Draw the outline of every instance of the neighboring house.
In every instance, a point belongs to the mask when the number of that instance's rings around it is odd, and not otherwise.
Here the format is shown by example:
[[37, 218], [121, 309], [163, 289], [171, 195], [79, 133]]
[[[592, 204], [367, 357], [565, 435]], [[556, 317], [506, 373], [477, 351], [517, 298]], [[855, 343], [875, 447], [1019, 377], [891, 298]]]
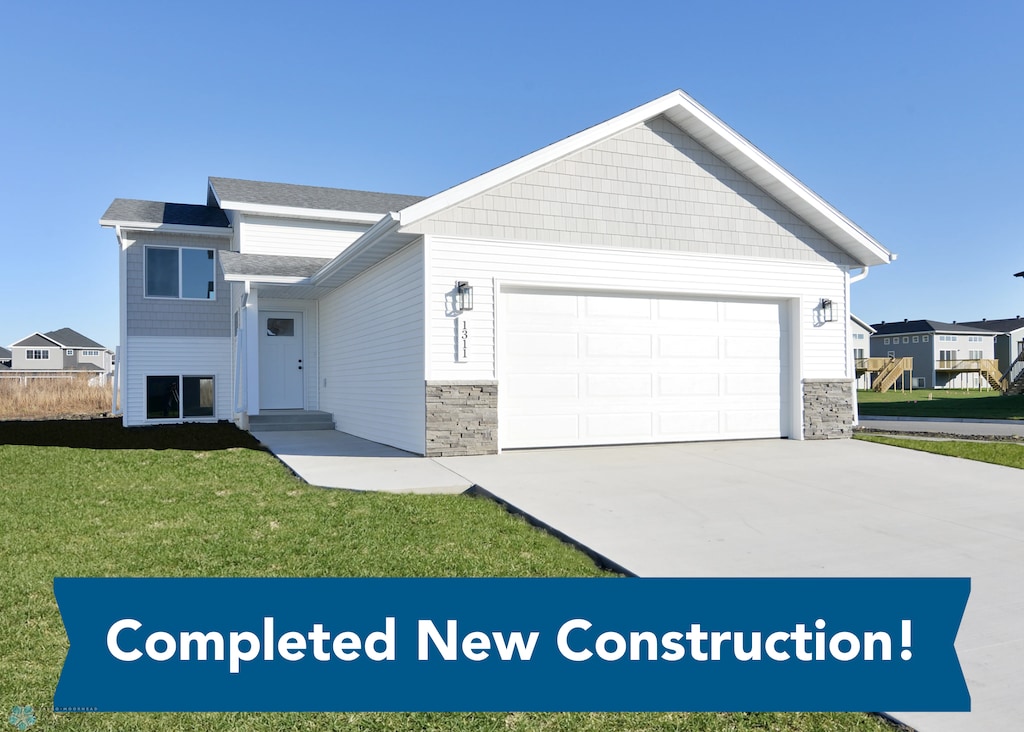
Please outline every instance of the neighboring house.
[[995, 356], [998, 361], [1000, 370], [1005, 374], [1011, 366], [1024, 352], [1024, 318], [1018, 316], [1014, 318], [974, 321], [962, 323], [966, 326], [981, 328], [995, 332]]
[[100, 344], [69, 328], [64, 328], [44, 333], [36, 332], [11, 346], [11, 367], [12, 371], [37, 372], [88, 372], [107, 375], [112, 371], [112, 352]]
[[8, 369], [11, 367], [12, 359], [12, 354], [10, 350], [0, 347], [0, 369]]
[[850, 273], [890, 262], [895, 256], [683, 92], [674, 92], [428, 198], [210, 177], [206, 206], [116, 199], [99, 221], [115, 231], [120, 250], [121, 395], [125, 425], [224, 418], [251, 429], [290, 410], [328, 413], [339, 430], [422, 455], [485, 454], [508, 448], [771, 437], [810, 438], [848, 436], [853, 419], [853, 366], [847, 334]]
[[875, 329], [855, 315], [851, 313], [850, 318], [852, 357], [854, 361], [856, 379], [855, 388], [861, 390], [867, 390], [871, 388], [871, 372], [862, 367], [864, 360], [870, 357], [870, 336], [875, 333]]
[[905, 320], [901, 322], [874, 324], [875, 333], [870, 336], [871, 356], [877, 358], [913, 358], [912, 383], [903, 388], [952, 388], [973, 389], [992, 388], [998, 386], [989, 375], [999, 374], [995, 357], [995, 333], [988, 329], [960, 323], [947, 323], [930, 320]]

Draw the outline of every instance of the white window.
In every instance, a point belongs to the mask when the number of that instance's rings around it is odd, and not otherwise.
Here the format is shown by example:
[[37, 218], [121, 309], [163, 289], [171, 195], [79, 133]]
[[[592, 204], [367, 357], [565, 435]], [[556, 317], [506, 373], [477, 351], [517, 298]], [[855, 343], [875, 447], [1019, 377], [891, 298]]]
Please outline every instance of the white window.
[[99, 351], [97, 350], [84, 350], [81, 352], [83, 356], [97, 356], [99, 355]]
[[922, 338], [922, 342], [926, 342], [925, 343], [929, 342], [929, 336], [927, 335], [923, 335]]
[[968, 358], [972, 360], [979, 360], [983, 358], [983, 350], [970, 350]]
[[66, 356], [74, 356], [74, 350], [72, 349], [66, 349], [65, 352]]
[[914, 343], [918, 343], [919, 341], [919, 336], [915, 335], [916, 336], [912, 336], [912, 342]]
[[190, 417], [214, 417], [214, 376], [192, 376], [158, 375], [146, 377], [146, 389], [147, 419], [153, 420], [168, 419], [178, 419]]
[[856, 340], [862, 340], [865, 338], [865, 334], [861, 333], [854, 333], [852, 337]]
[[984, 341], [982, 336], [969, 336], [968, 339], [969, 342], [976, 342], [980, 343]]
[[216, 299], [214, 268], [214, 250], [189, 248], [155, 247], [145, 247], [145, 296], [152, 298], [166, 298], [212, 300]]
[[29, 349], [26, 353], [27, 359], [34, 360], [49, 360], [49, 349]]
[[907, 336], [903, 336], [902, 341], [905, 344], [909, 343], [910, 341], [909, 337]]
[[885, 346], [890, 344], [890, 338], [886, 337], [883, 342]]
[[940, 361], [955, 361], [957, 358], [957, 351], [953, 350], [940, 350], [939, 355]]

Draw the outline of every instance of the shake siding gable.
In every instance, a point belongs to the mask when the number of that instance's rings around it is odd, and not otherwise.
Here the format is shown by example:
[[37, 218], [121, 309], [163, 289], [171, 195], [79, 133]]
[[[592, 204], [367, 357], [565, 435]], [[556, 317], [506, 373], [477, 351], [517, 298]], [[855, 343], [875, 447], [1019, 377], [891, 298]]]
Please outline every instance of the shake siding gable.
[[242, 253], [287, 256], [300, 256], [322, 258], [334, 258], [368, 230], [368, 225], [258, 217], [254, 216], [241, 216], [239, 226], [239, 249]]
[[671, 251], [829, 263], [857, 267], [857, 263], [744, 176], [661, 116], [493, 189], [410, 227], [412, 231], [446, 236]]
[[408, 246], [323, 298], [319, 301], [320, 347], [320, 408], [333, 414], [338, 430], [421, 454], [425, 452], [424, 317], [424, 253], [422, 240]]

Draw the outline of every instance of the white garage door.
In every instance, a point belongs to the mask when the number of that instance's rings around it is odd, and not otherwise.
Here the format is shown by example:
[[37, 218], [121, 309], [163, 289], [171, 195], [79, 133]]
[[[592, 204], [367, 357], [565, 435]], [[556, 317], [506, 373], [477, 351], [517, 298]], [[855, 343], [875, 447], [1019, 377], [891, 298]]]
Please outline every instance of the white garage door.
[[691, 299], [543, 291], [509, 291], [502, 294], [499, 408], [499, 440], [503, 448], [784, 437], [788, 431], [788, 332], [784, 305], [778, 302]]

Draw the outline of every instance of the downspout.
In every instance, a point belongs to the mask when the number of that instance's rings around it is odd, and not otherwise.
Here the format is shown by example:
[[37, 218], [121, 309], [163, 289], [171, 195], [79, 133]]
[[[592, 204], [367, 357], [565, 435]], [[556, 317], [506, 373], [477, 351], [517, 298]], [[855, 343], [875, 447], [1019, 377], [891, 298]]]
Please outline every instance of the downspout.
[[847, 278], [846, 296], [846, 300], [848, 315], [846, 319], [847, 323], [847, 351], [850, 361], [849, 376], [851, 380], [852, 389], [853, 427], [859, 426], [859, 410], [856, 377], [856, 369], [852, 355], [851, 320], [849, 316], [853, 313], [850, 304], [850, 285], [863, 280], [867, 277], [870, 271], [870, 267], [865, 265], [858, 274]]

